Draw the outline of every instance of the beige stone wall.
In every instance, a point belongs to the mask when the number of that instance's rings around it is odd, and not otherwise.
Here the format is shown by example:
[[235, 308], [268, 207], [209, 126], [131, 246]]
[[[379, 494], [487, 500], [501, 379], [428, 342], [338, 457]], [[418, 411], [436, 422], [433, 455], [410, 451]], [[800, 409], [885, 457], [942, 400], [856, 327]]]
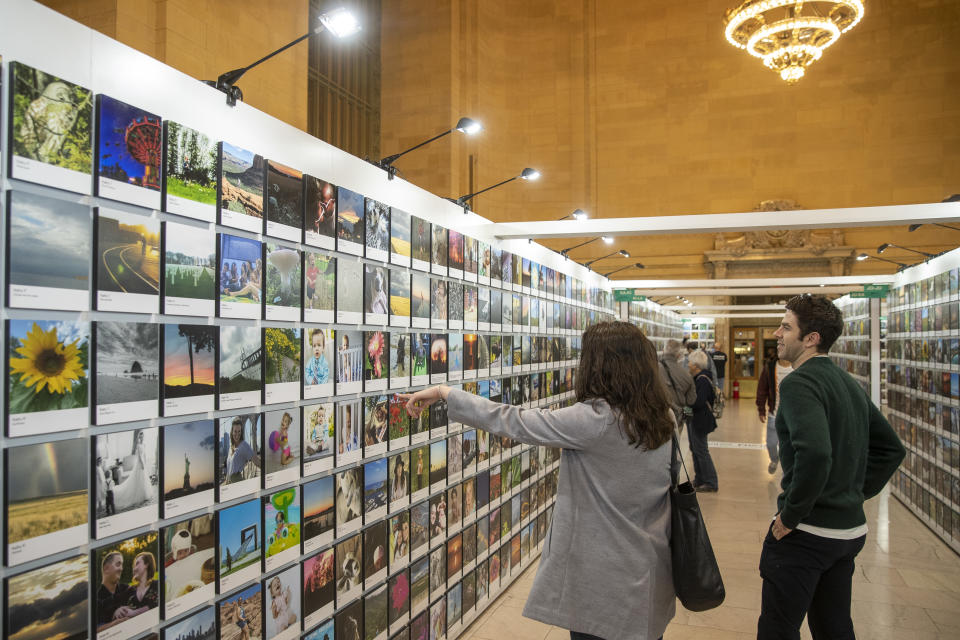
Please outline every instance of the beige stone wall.
[[[229, 70], [244, 66], [307, 32], [308, 0], [263, 1], [259, 0], [40, 0], [46, 5], [84, 24], [198, 79], [212, 79]], [[245, 75], [238, 84], [243, 91], [246, 103], [303, 130], [307, 130], [307, 82], [308, 44], [303, 42]]]

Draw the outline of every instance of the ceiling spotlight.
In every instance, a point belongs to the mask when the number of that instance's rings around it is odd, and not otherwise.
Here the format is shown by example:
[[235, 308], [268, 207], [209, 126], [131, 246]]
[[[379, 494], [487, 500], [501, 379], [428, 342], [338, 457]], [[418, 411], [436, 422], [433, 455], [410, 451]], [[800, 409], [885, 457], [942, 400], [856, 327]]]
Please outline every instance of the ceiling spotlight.
[[580, 221], [588, 219], [588, 214], [581, 209], [578, 208], [571, 213], [557, 220], [560, 221], [565, 220], [571, 218], [575, 219], [576, 221]]
[[604, 242], [605, 243], [609, 245], [613, 243], [614, 241], [613, 237], [607, 236], [601, 236], [601, 238]]
[[896, 244], [890, 243], [882, 243], [877, 249], [877, 253], [882, 254], [887, 248], [893, 247], [923, 255], [929, 258], [936, 257], [935, 255], [924, 251], [913, 249], [901, 246]]
[[541, 175], [538, 170], [530, 168], [524, 168], [519, 177], [525, 180], [536, 181]]
[[622, 257], [630, 257], [630, 254], [625, 250], [621, 250], [617, 253]]
[[471, 136], [480, 132], [483, 128], [479, 122], [467, 117], [460, 118], [455, 128], [456, 130]]
[[867, 260], [870, 256], [865, 253], [860, 253], [856, 258], [857, 261], [862, 261]]
[[387, 172], [387, 178], [391, 180], [398, 174], [398, 169], [392, 164], [401, 157], [407, 154], [447, 135], [454, 131], [459, 131], [468, 135], [474, 135], [483, 129], [480, 123], [471, 119], [466, 117], [461, 117], [455, 127], [444, 131], [401, 152], [382, 158], [376, 165]]

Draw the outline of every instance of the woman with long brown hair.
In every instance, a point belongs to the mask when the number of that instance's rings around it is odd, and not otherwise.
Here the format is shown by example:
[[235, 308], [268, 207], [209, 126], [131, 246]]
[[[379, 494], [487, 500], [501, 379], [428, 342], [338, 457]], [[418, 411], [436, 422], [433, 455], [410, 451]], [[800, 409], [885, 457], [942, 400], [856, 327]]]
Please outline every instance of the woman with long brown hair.
[[524, 616], [571, 630], [571, 639], [652, 640], [661, 637], [675, 610], [675, 593], [671, 575], [669, 486], [670, 482], [671, 436], [674, 426], [672, 409], [660, 377], [656, 349], [637, 327], [623, 321], [593, 325], [583, 335], [581, 357], [575, 386], [577, 402], [573, 406], [553, 411], [512, 407], [444, 386], [432, 387], [406, 396], [408, 413], [415, 415], [439, 400], [446, 400], [450, 419], [528, 444], [562, 448], [557, 502], [535, 580], [524, 610]]

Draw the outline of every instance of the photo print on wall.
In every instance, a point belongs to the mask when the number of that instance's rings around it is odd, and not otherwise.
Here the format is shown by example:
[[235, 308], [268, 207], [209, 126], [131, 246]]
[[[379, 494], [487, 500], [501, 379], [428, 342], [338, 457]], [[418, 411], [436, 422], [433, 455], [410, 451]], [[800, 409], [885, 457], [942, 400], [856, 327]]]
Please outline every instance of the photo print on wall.
[[416, 216], [411, 216], [411, 266], [415, 269], [421, 271], [429, 271], [431, 260], [431, 223], [423, 219]]
[[215, 498], [216, 431], [214, 420], [199, 420], [180, 424], [166, 425], [162, 428], [163, 506], [163, 518], [175, 517], [213, 505]]
[[89, 280], [91, 245], [91, 223], [89, 206], [20, 191], [7, 191], [7, 302], [10, 307], [21, 308], [84, 311], [90, 307]]
[[152, 209], [161, 209], [161, 161], [163, 153], [162, 122], [159, 116], [117, 100], [101, 93], [96, 99], [97, 107], [96, 147], [97, 153], [95, 195]]
[[217, 168], [218, 152], [216, 143], [204, 134], [167, 119], [164, 124], [165, 147], [164, 168], [163, 209], [167, 212], [213, 223], [216, 219], [217, 191]]
[[364, 288], [360, 286], [363, 281], [364, 268], [362, 263], [353, 259], [341, 257], [336, 261], [336, 313], [337, 323], [344, 324], [361, 324], [363, 317]]
[[334, 402], [310, 404], [303, 406], [303, 475], [307, 476], [331, 469], [334, 461], [335, 423], [335, 413]]
[[90, 90], [20, 62], [12, 61], [9, 65], [10, 94], [9, 145], [8, 167], [12, 178], [39, 183], [84, 194], [91, 194], [93, 165], [92, 156], [92, 123], [94, 100]]
[[451, 229], [447, 232], [447, 241], [448, 257], [447, 261], [448, 269], [448, 275], [453, 278], [462, 279], [464, 266], [464, 238], [462, 234], [455, 230]]
[[[336, 557], [337, 561], [336, 572], [337, 598], [338, 603], [349, 602], [360, 595], [363, 589], [363, 550], [362, 535], [359, 533], [336, 544]], [[338, 508], [338, 528], [339, 526], [339, 506]]]
[[[336, 591], [335, 579], [335, 549], [331, 547], [305, 560], [303, 564], [302, 577], [303, 610], [304, 626], [309, 628], [324, 620], [333, 614]], [[332, 633], [327, 640], [334, 640]], [[322, 640], [323, 635], [317, 637]]]
[[107, 321], [94, 322], [93, 332], [94, 342], [94, 377], [93, 394], [95, 401], [94, 422], [99, 425], [153, 418], [159, 416], [160, 382], [160, 370], [159, 325], [151, 323], [130, 323]]
[[201, 228], [164, 221], [162, 241], [163, 253], [162, 312], [167, 314], [209, 317], [215, 314], [215, 304], [217, 265], [216, 256], [216, 234]]
[[334, 492], [334, 475], [328, 475], [302, 485], [303, 497], [303, 525], [302, 536], [304, 553], [310, 553], [331, 543], [334, 539], [335, 517]]
[[[387, 514], [388, 496], [387, 480], [388, 468], [388, 462], [386, 458], [381, 458], [364, 464], [364, 514], [366, 522], [370, 522], [382, 517]], [[383, 562], [386, 563], [386, 556], [384, 552]]]
[[261, 486], [261, 414], [253, 413], [226, 417], [218, 419], [217, 470], [218, 486], [218, 502], [224, 502], [256, 492]]
[[93, 437], [93, 477], [97, 492], [96, 499], [94, 534], [96, 538], [105, 537], [152, 523], [158, 518], [159, 488], [157, 483], [159, 471], [158, 427], [104, 434]]
[[95, 639], [100, 640], [125, 640], [136, 637], [159, 622], [159, 537], [157, 531], [149, 531], [143, 534], [103, 546], [92, 551], [93, 572], [98, 588], [98, 595], [102, 591], [112, 593], [112, 597], [98, 597], [94, 603]]
[[389, 369], [389, 334], [381, 331], [366, 331], [364, 335], [364, 391], [381, 391], [386, 389], [388, 385]]
[[221, 141], [219, 148], [218, 210], [220, 224], [256, 233], [264, 233], [263, 204], [266, 163], [263, 157], [250, 151]]
[[265, 320], [299, 321], [302, 313], [302, 271], [303, 257], [300, 251], [276, 244], [265, 243], [266, 265], [266, 276], [264, 296], [265, 304]]
[[366, 527], [363, 532], [364, 538], [363, 546], [364, 550], [364, 567], [365, 587], [368, 588], [380, 582], [386, 578], [387, 572], [387, 520], [382, 520]]
[[227, 592], [259, 576], [261, 572], [262, 540], [260, 500], [254, 499], [217, 511], [217, 539], [219, 559], [218, 584], [218, 593]]
[[219, 336], [217, 327], [210, 325], [166, 324], [163, 328], [162, 358], [163, 366], [163, 416], [174, 416], [211, 411], [215, 408], [216, 388], [217, 345]]
[[362, 455], [362, 439], [361, 428], [363, 405], [362, 400], [341, 401], [336, 403], [336, 438], [337, 450], [336, 465], [341, 466], [359, 461]]
[[440, 275], [447, 275], [447, 255], [448, 251], [447, 246], [447, 229], [434, 223], [431, 228], [431, 272]]
[[300, 556], [301, 522], [300, 488], [294, 486], [263, 497], [264, 563], [264, 572], [269, 572]]
[[386, 640], [388, 628], [388, 611], [387, 584], [382, 585], [364, 597], [364, 618], [365, 638], [372, 640]]
[[431, 334], [427, 333], [415, 333], [411, 335], [412, 346], [411, 385], [417, 386], [429, 384], [429, 370], [430, 354]]
[[218, 617], [217, 621], [218, 635], [218, 640], [261, 640], [263, 636], [263, 591], [262, 586], [259, 581], [252, 585], [218, 602]]
[[411, 280], [409, 272], [404, 270], [389, 269], [390, 289], [390, 326], [405, 328], [410, 326], [411, 306], [411, 290], [410, 286]]
[[219, 409], [226, 410], [257, 405], [261, 400], [261, 391], [263, 387], [262, 375], [264, 354], [261, 330], [255, 326], [221, 325], [219, 347]]
[[335, 319], [336, 275], [336, 258], [318, 252], [306, 251], [304, 255], [304, 268], [303, 321], [313, 323], [333, 323]]
[[265, 640], [294, 640], [299, 638], [301, 623], [301, 605], [300, 566], [293, 566], [264, 580], [264, 590], [267, 601], [265, 607]]
[[37, 640], [44, 638], [75, 640], [88, 637], [89, 605], [88, 590], [89, 556], [79, 555], [9, 577], [4, 581], [6, 613], [4, 627], [4, 637], [10, 640]]
[[214, 606], [208, 606], [192, 614], [163, 629], [163, 640], [216, 640], [216, 611]]
[[362, 466], [357, 466], [338, 472], [335, 477], [336, 481], [335, 497], [336, 519], [336, 536], [339, 537], [357, 530], [361, 527], [363, 512], [363, 497]]
[[[91, 326], [89, 322], [9, 319], [5, 322], [6, 332], [6, 364], [7, 376], [5, 406], [7, 436], [13, 437], [78, 429], [88, 425], [90, 416], [88, 400]], [[47, 360], [47, 352], [53, 352], [54, 358]]]
[[218, 237], [218, 283], [217, 314], [222, 318], [260, 319], [262, 314], [263, 264], [263, 243], [247, 238], [221, 233]]
[[[338, 611], [335, 617], [335, 624], [338, 636], [338, 640], [344, 640], [356, 638], [365, 638], [364, 633], [363, 600], [358, 598], [350, 604]], [[361, 594], [357, 592], [356, 596], [352, 596], [348, 598], [338, 595], [338, 601], [348, 601]], [[340, 584], [340, 580], [338, 576], [338, 585]]]
[[94, 298], [94, 307], [98, 310], [143, 313], [157, 313], [159, 308], [160, 264], [160, 222], [155, 218], [100, 207], [96, 209], [95, 223], [94, 276], [96, 280], [96, 292]]
[[268, 411], [263, 414], [265, 443], [264, 450], [264, 488], [271, 488], [294, 481], [300, 477], [300, 407], [292, 407], [278, 411]]
[[393, 331], [389, 333], [390, 343], [390, 356], [389, 389], [404, 388], [410, 385], [411, 367], [410, 363], [411, 351], [411, 335], [404, 332]]
[[365, 205], [363, 196], [341, 186], [337, 188], [337, 250], [346, 253], [358, 256], [364, 256], [365, 232], [364, 218], [365, 214]]
[[387, 262], [390, 256], [390, 208], [383, 203], [370, 198], [365, 198], [365, 225], [366, 247], [366, 258]]
[[303, 359], [304, 366], [303, 379], [303, 398], [308, 399], [324, 397], [333, 395], [333, 389], [335, 333], [332, 329], [313, 328], [305, 329], [303, 344]]
[[337, 363], [336, 370], [337, 379], [336, 394], [341, 395], [361, 392], [363, 387], [364, 345], [364, 335], [363, 331], [337, 330], [335, 334], [337, 347], [336, 361]]
[[[409, 436], [410, 432], [409, 425], [410, 419], [406, 409], [406, 401], [394, 393], [389, 398], [389, 435], [390, 449], [393, 450], [404, 448], [409, 445]], [[404, 468], [407, 468], [407, 463], [404, 463]]]
[[14, 566], [84, 544], [88, 538], [89, 476], [87, 469], [87, 442], [80, 438], [64, 440], [5, 449], [5, 562], [7, 566]]
[[305, 244], [326, 249], [335, 249], [337, 204], [336, 186], [331, 183], [309, 175], [304, 175], [304, 197], [305, 203], [303, 223]]
[[431, 284], [429, 276], [425, 274], [412, 273], [410, 292], [411, 322], [411, 326], [415, 328], [429, 328], [431, 315]]
[[266, 235], [292, 241], [301, 242], [303, 235], [303, 195], [302, 172], [269, 159], [267, 165], [266, 192]]
[[388, 271], [385, 267], [378, 266], [371, 264], [364, 264], [364, 306], [365, 324], [378, 325], [387, 325], [390, 305]]
[[364, 412], [364, 431], [363, 435], [364, 445], [364, 457], [368, 458], [380, 455], [386, 452], [388, 443], [388, 395], [373, 395], [363, 398]]
[[293, 401], [299, 399], [301, 387], [301, 358], [302, 354], [301, 329], [295, 328], [265, 327], [263, 331], [264, 385], [264, 404]]
[[163, 548], [162, 575], [164, 618], [170, 619], [207, 601], [215, 595], [217, 569], [214, 515], [207, 513], [160, 529]]
[[390, 259], [390, 263], [406, 267], [411, 267], [411, 214], [391, 206], [390, 215], [391, 252]]

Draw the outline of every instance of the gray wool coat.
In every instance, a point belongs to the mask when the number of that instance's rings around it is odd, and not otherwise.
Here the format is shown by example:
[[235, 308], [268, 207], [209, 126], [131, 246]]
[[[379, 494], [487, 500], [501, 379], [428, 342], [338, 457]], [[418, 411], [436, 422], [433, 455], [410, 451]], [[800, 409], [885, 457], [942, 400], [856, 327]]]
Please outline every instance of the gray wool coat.
[[450, 419], [525, 443], [562, 448], [556, 504], [534, 584], [522, 615], [542, 622], [610, 640], [654, 640], [660, 637], [676, 612], [670, 549], [670, 441], [652, 452], [631, 447], [619, 430], [610, 407], [602, 400], [552, 411], [514, 407], [490, 401], [459, 390], [451, 390], [447, 402]]

